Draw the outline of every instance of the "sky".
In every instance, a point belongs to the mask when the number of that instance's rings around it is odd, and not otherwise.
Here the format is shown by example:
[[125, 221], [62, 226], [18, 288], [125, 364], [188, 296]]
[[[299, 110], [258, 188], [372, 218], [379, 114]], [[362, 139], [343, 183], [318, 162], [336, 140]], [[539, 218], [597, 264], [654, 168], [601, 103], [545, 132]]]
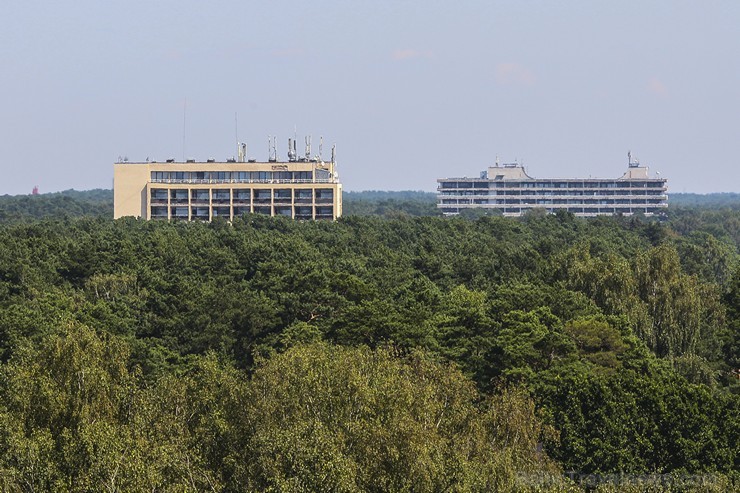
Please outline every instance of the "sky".
[[287, 158], [287, 138], [312, 136], [314, 154], [323, 135], [325, 160], [336, 142], [338, 170], [345, 190], [436, 190], [436, 178], [476, 176], [496, 161], [522, 163], [532, 177], [619, 177], [627, 169], [627, 151], [668, 181], [669, 192], [740, 192], [740, 0], [631, 0], [609, 1], [581, 0], [372, 0], [257, 1], [238, 0], [93, 0], [2, 0], [0, 7], [0, 194], [28, 194], [36, 184], [42, 193], [71, 189], [112, 188], [113, 163], [122, 156], [134, 161], [194, 158], [223, 160], [236, 154], [236, 140], [247, 142], [249, 158], [268, 159], [268, 136], [276, 136], [279, 158]]

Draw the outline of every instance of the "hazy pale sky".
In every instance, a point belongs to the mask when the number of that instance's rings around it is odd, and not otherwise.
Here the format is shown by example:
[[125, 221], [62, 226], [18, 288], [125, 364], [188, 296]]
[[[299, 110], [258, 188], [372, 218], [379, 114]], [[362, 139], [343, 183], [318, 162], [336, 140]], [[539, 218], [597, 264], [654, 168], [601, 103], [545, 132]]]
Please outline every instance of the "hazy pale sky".
[[288, 137], [313, 135], [314, 153], [323, 134], [325, 158], [336, 142], [338, 167], [345, 190], [435, 190], [437, 177], [476, 176], [499, 156], [502, 162], [520, 161], [534, 177], [619, 177], [626, 168], [628, 150], [668, 180], [669, 192], [740, 191], [740, 1], [636, 0], [605, 1], [581, 0], [438, 1], [434, 0], [312, 1], [76, 0], [72, 2], [1, 0], [0, 47], [0, 194], [29, 193], [35, 184], [44, 192], [112, 187], [112, 164], [120, 155], [136, 161], [186, 157], [224, 159], [235, 154], [235, 112], [239, 139], [249, 144], [249, 157], [268, 158], [267, 135], [276, 135], [280, 159], [286, 158]]

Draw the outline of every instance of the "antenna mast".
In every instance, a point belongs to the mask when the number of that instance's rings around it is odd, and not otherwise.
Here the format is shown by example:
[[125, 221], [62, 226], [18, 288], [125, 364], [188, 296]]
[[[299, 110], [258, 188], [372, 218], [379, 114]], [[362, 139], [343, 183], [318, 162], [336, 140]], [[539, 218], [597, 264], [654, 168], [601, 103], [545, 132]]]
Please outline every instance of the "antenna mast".
[[635, 158], [635, 159], [632, 158], [632, 154], [631, 151], [628, 151], [628, 167], [631, 168], [639, 167], [639, 160]]
[[182, 147], [182, 161], [185, 162], [186, 158], [185, 159], [186, 149], [186, 116], [187, 98], [184, 99], [183, 110], [183, 124]]
[[276, 136], [268, 136], [268, 162], [277, 162], [277, 155]]

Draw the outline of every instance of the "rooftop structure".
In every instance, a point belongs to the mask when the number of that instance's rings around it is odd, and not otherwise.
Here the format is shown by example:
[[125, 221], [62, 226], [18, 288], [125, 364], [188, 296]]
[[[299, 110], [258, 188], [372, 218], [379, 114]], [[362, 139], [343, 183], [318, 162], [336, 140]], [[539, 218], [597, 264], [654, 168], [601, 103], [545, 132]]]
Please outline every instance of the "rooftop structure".
[[535, 208], [543, 208], [551, 213], [564, 210], [579, 216], [591, 216], [621, 214], [628, 215], [639, 213], [649, 216], [662, 214], [667, 206], [666, 178], [649, 178], [647, 167], [641, 166], [628, 152], [628, 171], [618, 179], [570, 178], [536, 179], [528, 175], [522, 166], [516, 163], [493, 166], [482, 172], [479, 178], [450, 178], [438, 179], [438, 207], [446, 215], [455, 215], [466, 209], [482, 209], [499, 212], [506, 216], [519, 216]]
[[310, 156], [310, 139], [306, 138], [306, 156], [297, 156], [295, 139], [289, 139], [288, 161], [278, 161], [274, 139], [270, 139], [270, 153], [267, 161], [248, 160], [246, 144], [238, 144], [238, 157], [220, 161], [208, 158], [205, 162], [188, 159], [182, 163], [169, 158], [164, 162], [130, 162], [121, 160], [114, 164], [114, 217], [133, 216], [147, 219], [192, 220], [211, 220], [216, 217], [223, 217], [228, 220], [249, 213], [291, 217], [297, 219], [323, 219], [334, 220], [342, 215], [342, 187], [336, 171], [335, 150], [333, 146], [331, 160], [325, 163], [320, 155]]

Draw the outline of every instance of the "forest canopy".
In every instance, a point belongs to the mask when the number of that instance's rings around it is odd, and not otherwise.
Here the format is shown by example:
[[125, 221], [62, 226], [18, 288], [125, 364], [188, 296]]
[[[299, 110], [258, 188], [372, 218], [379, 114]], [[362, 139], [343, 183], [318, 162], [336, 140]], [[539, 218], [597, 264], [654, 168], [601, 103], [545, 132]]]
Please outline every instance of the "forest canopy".
[[0, 315], [0, 485], [7, 491], [205, 491], [525, 491], [537, 487], [568, 491], [585, 487], [568, 481], [568, 473], [695, 476], [709, 478], [703, 486], [678, 485], [678, 491], [727, 491], [737, 486], [740, 456], [740, 212], [727, 208], [675, 208], [660, 222], [637, 217], [576, 218], [569, 214], [469, 218], [415, 217], [410, 213], [348, 215], [336, 222], [300, 222], [257, 215], [209, 223], [154, 222], [89, 214], [34, 218], [29, 209], [10, 218], [0, 199]]

